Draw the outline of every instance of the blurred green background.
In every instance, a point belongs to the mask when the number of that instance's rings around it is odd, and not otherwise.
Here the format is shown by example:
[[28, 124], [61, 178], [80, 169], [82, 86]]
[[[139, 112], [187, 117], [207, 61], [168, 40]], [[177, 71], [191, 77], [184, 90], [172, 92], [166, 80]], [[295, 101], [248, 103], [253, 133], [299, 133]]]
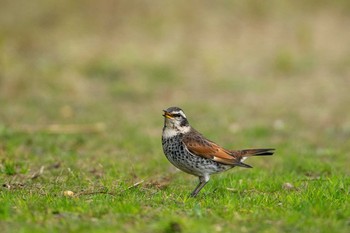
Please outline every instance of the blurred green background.
[[162, 109], [172, 105], [183, 107], [188, 114], [200, 124], [206, 125], [208, 120], [225, 119], [224, 126], [234, 122], [238, 124], [270, 124], [279, 119], [287, 126], [300, 127], [303, 132], [317, 135], [336, 130], [338, 136], [349, 133], [349, 99], [350, 48], [349, 15], [350, 5], [348, 1], [244, 1], [128, 1], [50, 1], [2, 1], [0, 10], [1, 88], [1, 122], [5, 125], [18, 126], [24, 124], [39, 125], [44, 124], [100, 121], [111, 127], [116, 126], [122, 121], [159, 133]]
[[[131, 185], [139, 180], [165, 176], [175, 171], [162, 154], [160, 139], [163, 122], [161, 110], [171, 106], [178, 106], [184, 109], [192, 125], [211, 139], [228, 148], [275, 147], [278, 153], [268, 163], [258, 159], [249, 163], [266, 172], [290, 173], [312, 177], [339, 175], [349, 175], [350, 127], [350, 1], [301, 0], [289, 1], [274, 0], [178, 1], [106, 1], [2, 0], [0, 10], [0, 150], [2, 183], [21, 182], [28, 185], [28, 177], [42, 166], [70, 168], [81, 173], [80, 183], [60, 183], [61, 189], [56, 191], [84, 189], [95, 185], [91, 175], [108, 187], [114, 178]], [[193, 187], [193, 177], [179, 175], [190, 184], [180, 189], [185, 193]], [[51, 181], [50, 175], [70, 175], [48, 171], [41, 182]], [[176, 191], [181, 180], [169, 182]]]

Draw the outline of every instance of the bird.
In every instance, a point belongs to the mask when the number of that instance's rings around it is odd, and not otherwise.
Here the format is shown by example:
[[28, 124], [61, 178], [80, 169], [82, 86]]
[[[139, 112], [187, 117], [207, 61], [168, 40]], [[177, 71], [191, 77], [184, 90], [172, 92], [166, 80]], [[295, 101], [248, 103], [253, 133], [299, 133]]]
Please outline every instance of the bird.
[[183, 110], [178, 107], [170, 107], [165, 110], [163, 110], [164, 124], [162, 132], [162, 145], [163, 151], [167, 159], [176, 167], [184, 172], [199, 177], [199, 183], [191, 193], [189, 197], [196, 197], [209, 180], [211, 175], [225, 171], [235, 167], [251, 168], [253, 167], [243, 162], [247, 157], [254, 156], [268, 156], [274, 154], [275, 149], [271, 148], [263, 149], [253, 149], [231, 150], [223, 148], [214, 142], [206, 138], [189, 124], [189, 122]]

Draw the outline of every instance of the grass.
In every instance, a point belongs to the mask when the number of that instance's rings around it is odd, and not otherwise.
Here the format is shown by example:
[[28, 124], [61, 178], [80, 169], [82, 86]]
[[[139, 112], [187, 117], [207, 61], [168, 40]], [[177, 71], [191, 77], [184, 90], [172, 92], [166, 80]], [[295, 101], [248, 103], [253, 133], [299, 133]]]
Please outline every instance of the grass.
[[[2, 232], [348, 232], [350, 227], [350, 172], [349, 168], [350, 134], [348, 80], [350, 73], [350, 52], [348, 45], [350, 33], [345, 30], [350, 19], [346, 13], [349, 8], [348, 1], [263, 1], [249, 1], [242, 3], [235, 1], [223, 1], [214, 5], [210, 3], [151, 1], [153, 3], [64, 1], [38, 1], [5, 1], [0, 9], [0, 224]], [[162, 109], [175, 105], [182, 107], [193, 126], [209, 138], [228, 148], [273, 147], [278, 149], [273, 157], [255, 157], [246, 161], [253, 169], [236, 168], [223, 174], [215, 175], [196, 198], [188, 198], [189, 194], [197, 184], [196, 178], [178, 171], [166, 160], [161, 148]]]

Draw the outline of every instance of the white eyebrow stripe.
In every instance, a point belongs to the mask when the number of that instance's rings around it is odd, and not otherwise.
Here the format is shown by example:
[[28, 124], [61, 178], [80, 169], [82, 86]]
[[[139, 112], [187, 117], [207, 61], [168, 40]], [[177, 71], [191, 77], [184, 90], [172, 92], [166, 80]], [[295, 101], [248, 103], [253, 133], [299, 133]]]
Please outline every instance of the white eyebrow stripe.
[[173, 111], [172, 114], [179, 114], [185, 118], [187, 118], [183, 111]]

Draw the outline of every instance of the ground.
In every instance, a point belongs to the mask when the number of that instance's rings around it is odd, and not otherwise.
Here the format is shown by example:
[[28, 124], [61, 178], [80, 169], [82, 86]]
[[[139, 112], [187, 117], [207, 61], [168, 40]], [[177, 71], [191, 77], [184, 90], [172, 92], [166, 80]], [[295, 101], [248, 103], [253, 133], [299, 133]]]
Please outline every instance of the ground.
[[[148, 1], [25, 1], [3, 1], [0, 11], [0, 187], [0, 227], [5, 232], [350, 232], [350, 171], [349, 167], [350, 147], [350, 98], [349, 94], [350, 60], [349, 1], [219, 1], [215, 3], [208, 1]], [[254, 169], [235, 168], [223, 174], [215, 175], [195, 199], [188, 196], [198, 182], [196, 178], [178, 171], [166, 160], [161, 148], [162, 110], [170, 106], [178, 106], [184, 109], [191, 125], [212, 140], [227, 148], [276, 147], [276, 155], [269, 157], [255, 157], [245, 161]]]

